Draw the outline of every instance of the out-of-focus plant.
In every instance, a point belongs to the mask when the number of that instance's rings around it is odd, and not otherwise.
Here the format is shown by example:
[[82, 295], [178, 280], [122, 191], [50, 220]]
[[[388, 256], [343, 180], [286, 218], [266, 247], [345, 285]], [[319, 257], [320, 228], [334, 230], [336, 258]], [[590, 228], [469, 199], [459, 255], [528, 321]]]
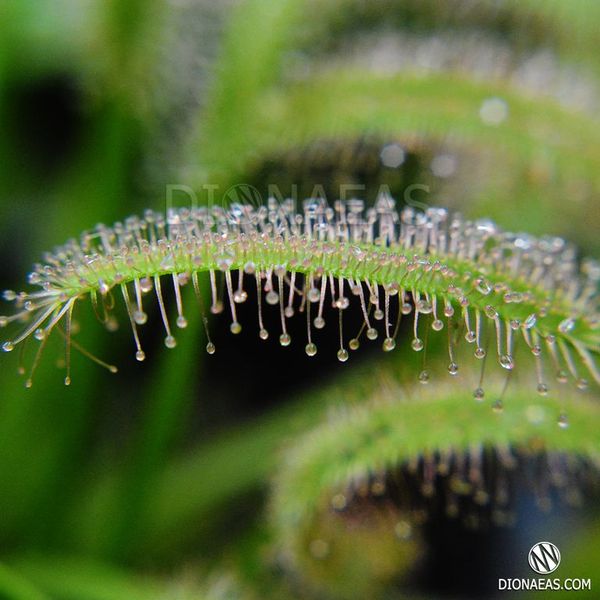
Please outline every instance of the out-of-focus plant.
[[[401, 201], [408, 179], [392, 177], [416, 163], [412, 181], [430, 186], [418, 200], [457, 207], [471, 217], [493, 217], [504, 228], [570, 237], [591, 254], [598, 253], [598, 60], [595, 43], [600, 14], [589, 2], [417, 2], [402, 0], [368, 3], [351, 0], [244, 0], [212, 9], [207, 3], [73, 2], [5, 2], [0, 9], [0, 178], [4, 190], [0, 218], [0, 249], [6, 257], [2, 287], [13, 287], [43, 250], [101, 221], [110, 222], [141, 210], [177, 174], [201, 196], [204, 182], [226, 187], [250, 180], [266, 192], [270, 164], [279, 160], [289, 182], [298, 177], [309, 191], [325, 177], [377, 186], [387, 178]], [[553, 397], [531, 400], [517, 381], [507, 388], [502, 416], [457, 390], [413, 391], [415, 358], [405, 351], [379, 368], [401, 373], [385, 391], [374, 380], [375, 367], [357, 368], [350, 384], [324, 359], [308, 372], [299, 358], [265, 367], [253, 342], [242, 341], [209, 364], [197, 350], [204, 345], [201, 320], [190, 314], [189, 330], [176, 350], [145, 365], [141, 382], [127, 371], [111, 381], [86, 364], [77, 364], [70, 390], [58, 385], [53, 364], [42, 364], [31, 391], [9, 373], [1, 380], [0, 405], [0, 595], [9, 598], [93, 598], [250, 597], [285, 597], [314, 591], [352, 597], [355, 581], [368, 582], [373, 595], [412, 569], [404, 548], [423, 556], [427, 545], [417, 536], [406, 541], [404, 529], [380, 536], [403, 512], [378, 513], [369, 498], [358, 501], [347, 516], [325, 506], [360, 475], [367, 476], [443, 449], [464, 453], [474, 445], [539, 443], [540, 447], [597, 460], [597, 411], [593, 401], [572, 399], [569, 429], [559, 430], [554, 418], [561, 407]], [[184, 564], [202, 575], [214, 569], [216, 584], [178, 587]], [[331, 404], [347, 403], [350, 387], [356, 396], [349, 414], [314, 427]], [[176, 132], [176, 165], [160, 154], [181, 119], [189, 126]], [[348, 155], [366, 138], [374, 149], [349, 166]], [[92, 314], [81, 317], [79, 340], [89, 346]], [[296, 370], [316, 381], [310, 388], [294, 392]], [[277, 450], [309, 429], [280, 463]], [[381, 167], [367, 180], [357, 168], [371, 160]], [[267, 485], [277, 471], [274, 500], [264, 503]], [[283, 547], [302, 542], [303, 553], [278, 555]], [[324, 535], [339, 540], [339, 554], [330, 554]], [[598, 537], [590, 534], [581, 553], [597, 547]], [[379, 154], [389, 145], [397, 151], [395, 161]], [[205, 34], [207, 17], [221, 36]], [[241, 372], [246, 385], [226, 387]], [[352, 548], [362, 545], [373, 551], [356, 556]], [[248, 402], [263, 399], [252, 415]], [[283, 573], [269, 568], [283, 559]], [[247, 392], [255, 379], [260, 393]]]

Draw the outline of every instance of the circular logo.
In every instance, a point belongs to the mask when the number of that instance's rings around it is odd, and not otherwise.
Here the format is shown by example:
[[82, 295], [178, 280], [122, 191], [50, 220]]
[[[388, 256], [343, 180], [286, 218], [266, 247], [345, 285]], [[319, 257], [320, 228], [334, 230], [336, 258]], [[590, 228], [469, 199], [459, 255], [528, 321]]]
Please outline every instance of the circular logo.
[[229, 188], [223, 195], [223, 200], [226, 205], [235, 203], [242, 204], [247, 204], [255, 208], [257, 208], [263, 204], [261, 194], [257, 188], [249, 184], [236, 184]]
[[528, 557], [529, 566], [530, 566], [532, 570], [539, 574], [545, 575], [554, 572], [559, 566], [561, 559], [561, 555], [559, 550], [555, 544], [545, 541], [536, 543], [530, 550]]

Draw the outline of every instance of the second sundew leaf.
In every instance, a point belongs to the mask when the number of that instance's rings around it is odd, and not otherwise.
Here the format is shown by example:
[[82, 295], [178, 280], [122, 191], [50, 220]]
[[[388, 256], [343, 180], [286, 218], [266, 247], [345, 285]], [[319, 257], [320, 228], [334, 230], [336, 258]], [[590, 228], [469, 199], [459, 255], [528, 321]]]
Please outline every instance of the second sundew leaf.
[[[598, 128], [593, 119], [574, 114], [543, 97], [522, 93], [508, 82], [469, 81], [468, 75], [450, 71], [439, 74], [400, 74], [394, 77], [381, 77], [367, 71], [350, 70], [320, 70], [318, 59], [299, 84], [282, 69], [282, 55], [301, 49], [311, 35], [310, 27], [305, 32], [308, 3], [291, 0], [275, 8], [268, 2], [257, 5], [252, 2], [243, 2], [234, 14], [222, 58], [221, 79], [212, 91], [211, 109], [206, 112], [203, 139], [217, 137], [218, 143], [203, 144], [201, 159], [210, 174], [219, 172], [219, 182], [229, 185], [239, 181], [246, 168], [264, 158], [317, 139], [347, 139], [375, 132], [402, 141], [417, 135], [432, 142], [447, 139], [476, 153], [488, 153], [499, 172], [518, 174], [526, 164], [534, 172], [538, 161], [550, 165], [554, 174], [547, 183], [525, 176], [507, 190], [508, 200], [498, 193], [498, 177], [490, 174], [488, 186], [472, 185], [479, 201], [491, 197], [485, 207], [498, 210], [494, 217], [513, 227], [515, 207], [527, 200], [519, 209], [535, 215], [541, 195], [550, 198], [554, 209], [562, 218], [552, 220], [549, 210], [544, 215], [544, 227], [560, 230], [557, 226], [570, 210], [561, 207], [563, 196], [581, 187], [580, 182], [587, 177], [595, 190], [600, 187], [595, 168]], [[498, 127], [483, 123], [479, 117], [480, 103], [491, 97], [500, 97], [508, 104], [509, 119]], [[559, 38], [572, 38], [560, 28], [562, 9], [556, 6], [549, 9], [534, 2], [523, 11], [535, 21], [537, 14], [557, 28]], [[589, 32], [589, 21], [583, 18], [582, 6], [571, 7], [575, 17], [564, 23], [566, 30]], [[247, 37], [259, 20], [266, 32], [249, 46], [239, 42]], [[326, 6], [322, 11], [322, 23], [340, 24], [335, 18], [336, 10]], [[267, 55], [271, 70], [265, 71], [257, 59]], [[507, 8], [507, 14], [518, 13], [523, 7], [516, 5]], [[557, 126], [562, 133], [556, 136]]]
[[[221, 167], [229, 170], [228, 184], [242, 179], [245, 171], [265, 160], [318, 140], [351, 140], [366, 134], [380, 137], [384, 141], [397, 140], [401, 143], [418, 140], [427, 146], [444, 147], [447, 152], [461, 154], [475, 165], [461, 172], [463, 196], [452, 202], [470, 215], [475, 212], [475, 204], [508, 227], [517, 228], [524, 220], [531, 221], [535, 233], [554, 232], [575, 234], [573, 217], [578, 203], [590, 202], [600, 186], [596, 165], [599, 159], [600, 131], [597, 121], [584, 114], [568, 111], [550, 99], [521, 94], [508, 84], [471, 81], [459, 74], [441, 73], [426, 76], [405, 74], [385, 78], [356, 68], [322, 73], [300, 82], [268, 87], [262, 92], [248, 123], [253, 133], [238, 127], [240, 140], [237, 149]], [[507, 119], [493, 126], [480, 119], [480, 109], [489, 98], [500, 98], [507, 110]], [[586, 247], [595, 248], [593, 226], [576, 232]], [[596, 223], [598, 211], [589, 210], [586, 216], [590, 223]], [[540, 210], [542, 197], [552, 210]], [[564, 203], [565, 196], [576, 198], [576, 202]]]
[[[595, 400], [579, 396], [538, 399], [528, 393], [523, 380], [514, 382], [505, 395], [505, 410], [492, 412], [487, 404], [474, 403], [461, 384], [408, 387], [401, 385], [391, 363], [370, 377], [371, 391], [364, 400], [365, 384], [358, 373], [322, 392], [332, 400], [342, 396], [347, 404], [355, 401], [350, 409], [332, 411], [320, 426], [297, 439], [284, 454], [274, 484], [271, 515], [278, 545], [294, 566], [305, 565], [307, 552], [318, 560], [312, 547], [318, 539], [335, 553], [336, 541], [322, 538], [322, 531], [314, 532], [315, 522], [332, 520], [336, 511], [351, 509], [351, 503], [358, 503], [358, 513], [365, 519], [364, 503], [388, 515], [391, 498], [385, 499], [386, 485], [396, 489], [393, 502], [411, 494], [410, 489], [397, 487], [417, 485], [422, 504], [400, 503], [396, 517], [399, 521], [397, 534], [403, 544], [410, 529], [416, 527], [418, 510], [433, 508], [433, 490], [438, 490], [435, 506], [444, 502], [444, 482], [435, 479], [450, 477], [445, 510], [458, 517], [457, 496], [472, 495], [474, 506], [484, 507], [491, 519], [513, 499], [500, 497], [511, 492], [504, 482], [492, 480], [504, 469], [515, 469], [515, 460], [539, 457], [547, 467], [539, 482], [530, 482], [535, 493], [537, 484], [543, 496], [546, 485], [556, 485], [570, 498], [585, 495], [583, 472], [593, 486], [598, 484], [600, 444], [597, 434], [600, 412]], [[568, 428], [557, 428], [555, 415], [565, 403], [572, 418]], [[498, 464], [489, 471], [486, 462], [495, 455]], [[352, 528], [347, 528], [345, 535], [352, 535]], [[337, 535], [330, 530], [325, 535]]]
[[[596, 121], [584, 115], [566, 111], [550, 100], [520, 95], [508, 85], [474, 82], [454, 74], [379, 76], [360, 70], [343, 70], [324, 74], [265, 94], [262, 101], [259, 134], [249, 139], [248, 160], [256, 162], [256, 157], [273, 156], [316, 139], [352, 139], [365, 134], [377, 135], [384, 139], [411, 140], [415, 138], [430, 144], [445, 143], [451, 152], [464, 150], [471, 161], [478, 161], [477, 154], [487, 157], [489, 181], [467, 173], [464, 185], [466, 192], [457, 204], [472, 211], [470, 194], [475, 194], [479, 206], [485, 206], [506, 226], [518, 226], [520, 216], [525, 211], [539, 227], [560, 231], [572, 210], [562, 199], [582, 187], [580, 182], [586, 181], [591, 194], [600, 189], [597, 170], [600, 129]], [[480, 119], [479, 112], [483, 103], [490, 97], [501, 98], [509, 113], [505, 121], [496, 126], [490, 126]], [[539, 163], [550, 165], [550, 177], [533, 177]], [[552, 210], [540, 211], [541, 198], [552, 204]], [[589, 218], [596, 219], [595, 213], [590, 211]]]
[[534, 49], [539, 46], [558, 52], [562, 58], [598, 66], [595, 54], [595, 31], [600, 19], [600, 13], [585, 0], [566, 3], [558, 1], [542, 2], [538, 0], [512, 0], [499, 6], [492, 1], [485, 1], [472, 4], [460, 0], [444, 2], [405, 0], [387, 0], [373, 4], [352, 0], [307, 0], [305, 4], [308, 15], [316, 10], [320, 11], [319, 23], [314, 27], [300, 48], [308, 51], [335, 46], [343, 36], [360, 35], [361, 30], [384, 29], [388, 31], [416, 30], [422, 33], [452, 30], [462, 33], [475, 29], [494, 39], [506, 39], [520, 50]]

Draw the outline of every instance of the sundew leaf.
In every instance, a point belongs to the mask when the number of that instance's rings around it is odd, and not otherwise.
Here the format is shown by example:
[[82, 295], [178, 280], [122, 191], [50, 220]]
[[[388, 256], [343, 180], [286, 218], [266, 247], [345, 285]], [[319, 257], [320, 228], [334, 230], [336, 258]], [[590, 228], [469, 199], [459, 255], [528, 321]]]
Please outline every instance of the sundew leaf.
[[[290, 0], [280, 3], [261, 3], [245, 2], [233, 13], [218, 72], [220, 76], [214, 87], [210, 107], [204, 116], [203, 136], [218, 143], [203, 144], [200, 156], [204, 165], [210, 170], [213, 164], [222, 175], [239, 171], [247, 155], [255, 158], [261, 155], [261, 122], [256, 119], [255, 111], [264, 109], [272, 128], [289, 143], [294, 144], [299, 132], [313, 136], [314, 127], [305, 132], [305, 123], [314, 119], [320, 102], [351, 110], [356, 105], [340, 90], [330, 90], [329, 85], [339, 78], [340, 73], [333, 73], [327, 78], [307, 76], [321, 91], [310, 89], [312, 109], [305, 116], [302, 110], [293, 110], [293, 118], [277, 119], [277, 112], [271, 113], [273, 107], [268, 101], [270, 94], [277, 90], [284, 98], [288, 87], [293, 84], [286, 80], [287, 71], [281, 67], [285, 54], [300, 50], [312, 31], [306, 24], [308, 3]], [[326, 3], [320, 11], [322, 18], [318, 27], [339, 26], [338, 5], [352, 7], [352, 2]], [[428, 115], [435, 121], [436, 102], [440, 102], [442, 112], [452, 102], [445, 102], [445, 94], [435, 89], [436, 75], [427, 99], [428, 105], [423, 107], [422, 116]], [[343, 138], [354, 131], [344, 129], [344, 118], [329, 110], [324, 111], [325, 128], [318, 132], [323, 136], [328, 134], [331, 126], [337, 127], [337, 134]], [[373, 98], [378, 104], [381, 87], [370, 90], [369, 73], [358, 73], [357, 82], [364, 98]], [[557, 17], [554, 23], [558, 30], [560, 22], [566, 27], [584, 27], [595, 19], [572, 19], [567, 22]], [[547, 15], [540, 3], [534, 2], [523, 11], [530, 16], [538, 10], [544, 16], [562, 14], [561, 10], [549, 10]], [[259, 21], [265, 33], [259, 40], [253, 40], [251, 45], [243, 42]], [[353, 121], [355, 128], [360, 122], [363, 131], [369, 131], [369, 126], [364, 127], [364, 122], [369, 120], [369, 110], [362, 112], [359, 122]], [[397, 114], [398, 124], [391, 130], [397, 132], [404, 116]], [[405, 100], [413, 90], [409, 87], [399, 98]], [[425, 86], [430, 75], [421, 73], [422, 82]], [[417, 118], [415, 125], [426, 129], [427, 121], [420, 123]], [[423, 96], [417, 94], [414, 104], [422, 102]], [[572, 9], [581, 16], [583, 12], [579, 6]], [[448, 73], [449, 83], [454, 83], [453, 73]], [[451, 91], [452, 86], [446, 84], [444, 92]], [[489, 96], [495, 91], [493, 84], [489, 89]], [[510, 8], [518, 11], [519, 4]], [[378, 119], [373, 118], [375, 127]]]
[[[587, 196], [600, 188], [598, 172], [600, 128], [594, 119], [564, 110], [551, 100], [521, 96], [508, 86], [470, 81], [459, 75], [437, 74], [425, 77], [406, 75], [383, 77], [360, 71], [336, 71], [265, 94], [254, 118], [259, 133], [247, 139], [247, 150], [236, 155], [238, 162], [245, 153], [250, 164], [257, 164], [261, 157], [275, 156], [315, 140], [339, 139], [350, 140], [365, 134], [377, 136], [384, 140], [446, 147], [448, 152], [465, 152], [465, 160], [478, 162], [483, 158], [489, 165], [480, 176], [477, 169], [469, 170], [462, 180], [463, 197], [454, 200], [454, 205], [470, 214], [479, 214], [484, 210], [508, 227], [521, 227], [525, 214], [539, 233], [552, 231], [565, 233], [580, 213], [579, 203], [565, 203], [563, 198], [574, 190], [582, 190], [579, 202], [591, 201]], [[494, 96], [506, 103], [508, 114], [506, 121], [496, 126], [490, 126], [480, 119], [479, 113], [483, 103]], [[590, 228], [570, 232], [592, 248], [596, 243]], [[549, 176], [535, 176], [541, 170], [549, 169]], [[542, 201], [552, 209], [541, 211]], [[595, 219], [595, 213], [590, 211], [589, 218]]]
[[[582, 460], [597, 473], [600, 456], [600, 441], [597, 435], [600, 412], [595, 399], [568, 395], [538, 399], [526, 392], [519, 381], [514, 381], [504, 393], [503, 410], [491, 410], [489, 403], [476, 404], [464, 390], [464, 381], [442, 386], [407, 387], [389, 364], [367, 380], [356, 374], [322, 392], [325, 398], [343, 397], [346, 405], [355, 398], [355, 404], [345, 410], [331, 411], [323, 423], [292, 443], [284, 454], [274, 481], [271, 516], [278, 544], [292, 562], [303, 561], [300, 557], [306, 553], [307, 534], [321, 514], [332, 510], [332, 505], [342, 509], [353, 494], [361, 495], [373, 482], [384, 481], [387, 473], [394, 472], [404, 465], [418, 464], [420, 460], [428, 461], [437, 456], [466, 455], [487, 448], [496, 448], [502, 452], [539, 452], [570, 457], [567, 461]], [[557, 427], [556, 415], [568, 405], [569, 427]], [[364, 393], [369, 385], [372, 393]], [[498, 390], [504, 386], [497, 382]]]
[[[459, 186], [465, 193], [453, 205], [474, 215], [481, 208], [509, 228], [517, 228], [526, 218], [538, 233], [549, 232], [577, 235], [585, 247], [594, 248], [593, 228], [576, 231], [568, 225], [576, 220], [579, 203], [587, 202], [600, 186], [596, 168], [598, 128], [596, 120], [560, 107], [553, 100], [517, 89], [507, 81], [474, 81], [466, 73], [401, 73], [389, 78], [350, 68], [325, 71], [318, 66], [327, 53], [309, 58], [309, 72], [298, 79], [290, 76], [283, 60], [309, 45], [313, 30], [306, 23], [308, 3], [290, 1], [274, 7], [269, 3], [243, 3], [233, 14], [214, 89], [202, 122], [203, 142], [211, 138], [218, 143], [201, 143], [198, 189], [209, 179], [225, 188], [244, 179], [244, 174], [263, 160], [320, 139], [352, 140], [364, 135], [382, 135], [382, 142], [393, 140], [410, 144], [415, 138], [430, 146], [446, 145], [448, 152], [465, 150], [470, 162], [480, 153], [485, 158], [486, 170], [468, 169], [471, 174]], [[564, 8], [554, 4], [550, 7], [534, 1], [525, 5], [515, 3], [506, 8], [508, 14], [522, 14], [536, 23], [538, 19], [557, 35], [559, 51], [575, 46], [592, 61], [588, 42], [594, 15], [585, 16], [584, 3]], [[481, 121], [479, 113], [484, 101], [499, 97], [508, 107], [508, 119], [496, 127]], [[319, 28], [333, 27], [341, 35], [347, 22], [336, 18], [342, 6], [352, 11], [353, 2], [334, 2], [323, 5]], [[251, 45], [241, 44], [258, 21], [264, 24], [265, 35]], [[488, 9], [495, 15], [496, 6], [481, 6], [483, 22]], [[552, 206], [552, 210], [540, 210], [541, 198]], [[577, 202], [563, 202], [564, 196], [578, 196]], [[264, 69], [259, 59], [264, 56], [271, 69]], [[577, 40], [573, 46], [565, 40]], [[438, 25], [443, 29], [444, 17]]]
[[[327, 325], [323, 315], [326, 300], [337, 310], [338, 360], [347, 362], [350, 350], [357, 350], [363, 330], [369, 341], [383, 335], [383, 351], [394, 351], [402, 317], [412, 320], [414, 351], [424, 350], [423, 331], [448, 332], [448, 372], [455, 376], [459, 368], [454, 355], [462, 336], [456, 332], [465, 327], [464, 341], [475, 346], [474, 355], [480, 360], [486, 357], [485, 339], [491, 344], [500, 366], [511, 372], [517, 345], [529, 348], [536, 364], [539, 394], [546, 394], [542, 360], [551, 361], [560, 380], [571, 376], [579, 388], [588, 387], [588, 377], [600, 383], [596, 359], [599, 351], [598, 286], [600, 267], [592, 258], [578, 263], [574, 249], [562, 239], [504, 232], [489, 220], [470, 221], [437, 207], [419, 213], [410, 207], [396, 211], [394, 198], [381, 194], [374, 209], [366, 209], [362, 200], [337, 201], [332, 208], [322, 200], [308, 199], [298, 213], [293, 200], [256, 207], [249, 204], [234, 204], [227, 210], [220, 207], [172, 210], [166, 214], [147, 211], [143, 218], [131, 217], [111, 228], [102, 225], [46, 255], [47, 265], [36, 265], [27, 280], [37, 291], [4, 292], [4, 299], [15, 304], [16, 312], [0, 318], [0, 326], [17, 330], [1, 347], [8, 353], [33, 338], [39, 343], [24, 386], [31, 387], [37, 366], [49, 339], [58, 328], [65, 339], [65, 385], [71, 385], [71, 352], [77, 350], [114, 374], [118, 368], [93, 356], [71, 337], [72, 317], [77, 302], [89, 302], [107, 331], [115, 331], [115, 303], [122, 302], [128, 317], [137, 361], [146, 360], [139, 331], [149, 321], [145, 309], [150, 301], [158, 306], [168, 350], [177, 347], [176, 332], [188, 327], [189, 304], [183, 302], [182, 288], [193, 288], [207, 336], [206, 352], [214, 355], [216, 348], [209, 335], [206, 305], [212, 314], [220, 314], [228, 304], [231, 334], [238, 335], [242, 329], [236, 307], [255, 294], [258, 335], [264, 342], [270, 335], [263, 321], [264, 310], [278, 310], [280, 321], [279, 345], [290, 346], [287, 320], [305, 314], [307, 356], [318, 354], [313, 335]], [[363, 315], [361, 330], [350, 339], [343, 333], [344, 310], [356, 305]], [[167, 290], [173, 295], [178, 313], [173, 324], [164, 305]], [[210, 293], [202, 293], [198, 276], [209, 277]]]
[[561, 58], [598, 65], [595, 50], [595, 30], [600, 18], [600, 11], [585, 0], [568, 3], [557, 1], [546, 2], [538, 0], [509, 0], [500, 6], [491, 1], [480, 2], [474, 5], [457, 0], [444, 3], [422, 2], [411, 0], [385, 0], [376, 4], [360, 2], [356, 0], [307, 0], [306, 5], [306, 15], [319, 10], [320, 21], [305, 33], [298, 45], [301, 50], [311, 53], [331, 49], [343, 36], [359, 34], [362, 29], [390, 30], [399, 33], [405, 30], [416, 30], [423, 34], [450, 29], [463, 32], [476, 28], [491, 38], [505, 38], [519, 51], [542, 47], [556, 51]]

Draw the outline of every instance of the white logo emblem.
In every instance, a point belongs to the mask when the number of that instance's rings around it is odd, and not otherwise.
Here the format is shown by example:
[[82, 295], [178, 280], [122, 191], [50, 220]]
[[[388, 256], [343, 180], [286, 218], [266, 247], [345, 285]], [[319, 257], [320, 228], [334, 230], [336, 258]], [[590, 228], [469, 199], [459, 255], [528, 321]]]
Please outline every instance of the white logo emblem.
[[561, 559], [561, 555], [557, 546], [549, 542], [543, 541], [535, 544], [530, 550], [528, 556], [529, 565], [534, 572], [544, 575], [554, 572], [559, 566]]

